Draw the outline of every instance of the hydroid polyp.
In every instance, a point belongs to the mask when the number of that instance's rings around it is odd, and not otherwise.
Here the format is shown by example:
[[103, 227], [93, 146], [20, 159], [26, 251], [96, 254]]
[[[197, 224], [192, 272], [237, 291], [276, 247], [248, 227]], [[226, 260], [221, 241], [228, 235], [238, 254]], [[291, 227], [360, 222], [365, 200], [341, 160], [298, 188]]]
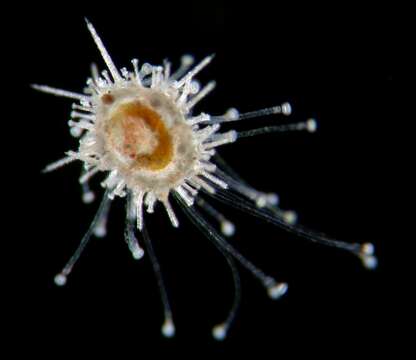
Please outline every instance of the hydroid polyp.
[[[92, 24], [87, 20], [87, 26], [108, 69], [101, 71], [93, 64], [83, 94], [42, 85], [32, 85], [37, 90], [74, 100], [68, 125], [71, 135], [79, 139], [78, 149], [67, 152], [65, 157], [47, 166], [44, 171], [49, 172], [76, 161], [82, 162], [82, 172], [79, 178], [85, 204], [94, 201], [95, 196], [88, 183], [94, 177], [101, 177], [101, 185], [105, 190], [97, 212], [90, 226], [73, 255], [55, 279], [57, 285], [64, 285], [73, 268], [92, 236], [101, 237], [106, 235], [107, 217], [112, 201], [117, 197], [126, 199], [125, 241], [134, 259], [140, 260], [146, 253], [150, 258], [158, 284], [164, 309], [163, 335], [171, 338], [176, 332], [168, 296], [160, 268], [145, 222], [145, 213], [153, 213], [157, 204], [161, 204], [173, 227], [178, 227], [183, 218], [177, 215], [177, 208], [181, 208], [191, 222], [195, 224], [223, 255], [232, 272], [235, 296], [228, 315], [223, 322], [214, 326], [212, 333], [217, 340], [225, 339], [229, 328], [235, 317], [240, 302], [240, 280], [236, 262], [248, 270], [265, 288], [271, 299], [278, 299], [287, 292], [288, 284], [266, 274], [225, 239], [234, 235], [235, 225], [210, 204], [210, 198], [214, 198], [314, 242], [341, 249], [356, 255], [368, 269], [374, 269], [378, 263], [371, 243], [349, 243], [332, 239], [312, 231], [296, 223], [296, 212], [280, 209], [278, 195], [260, 191], [245, 182], [219, 155], [219, 148], [243, 138], [273, 132], [300, 131], [316, 132], [317, 123], [313, 118], [299, 123], [288, 123], [283, 120], [280, 124], [240, 131], [228, 127], [243, 121], [278, 114], [283, 119], [291, 114], [291, 106], [287, 103], [256, 111], [241, 113], [233, 107], [220, 116], [194, 112], [194, 107], [216, 87], [213, 80], [202, 87], [195, 77], [214, 59], [210, 55], [194, 66], [194, 58], [188, 54], [182, 57], [180, 67], [174, 72], [169, 61], [164, 61], [162, 65], [140, 64], [136, 58], [131, 61], [131, 70], [117, 67]], [[216, 225], [211, 225], [205, 217], [214, 221]]]

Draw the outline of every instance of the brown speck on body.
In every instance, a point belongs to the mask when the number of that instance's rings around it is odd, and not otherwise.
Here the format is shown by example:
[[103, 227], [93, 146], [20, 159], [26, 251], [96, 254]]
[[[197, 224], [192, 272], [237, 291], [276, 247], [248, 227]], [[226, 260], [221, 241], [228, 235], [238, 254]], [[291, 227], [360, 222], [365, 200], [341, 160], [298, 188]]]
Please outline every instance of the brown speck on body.
[[114, 101], [115, 100], [113, 96], [110, 94], [104, 94], [101, 98], [102, 102], [107, 105], [111, 105]]

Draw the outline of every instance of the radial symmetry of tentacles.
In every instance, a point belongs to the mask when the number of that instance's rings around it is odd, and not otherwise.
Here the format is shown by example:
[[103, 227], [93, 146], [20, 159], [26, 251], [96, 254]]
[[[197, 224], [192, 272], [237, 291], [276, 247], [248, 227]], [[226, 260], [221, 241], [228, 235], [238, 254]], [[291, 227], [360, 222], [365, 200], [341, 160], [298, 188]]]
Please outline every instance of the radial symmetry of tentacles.
[[[285, 123], [242, 131], [230, 130], [223, 132], [220, 127], [236, 122], [274, 114], [290, 115], [292, 109], [288, 103], [248, 113], [240, 113], [232, 107], [222, 115], [213, 116], [206, 113], [193, 114], [194, 106], [215, 88], [215, 81], [201, 87], [195, 76], [212, 61], [213, 56], [207, 57], [193, 67], [193, 57], [189, 55], [182, 56], [180, 68], [171, 73], [171, 64], [166, 60], [161, 67], [145, 63], [140, 66], [137, 59], [132, 59], [132, 71], [116, 67], [92, 24], [87, 21], [87, 26], [108, 69], [100, 73], [94, 64], [83, 94], [40, 85], [32, 85], [35, 89], [58, 96], [75, 99], [69, 125], [71, 134], [80, 140], [77, 151], [68, 151], [65, 157], [47, 166], [44, 172], [48, 172], [79, 159], [83, 165], [79, 181], [83, 190], [83, 200], [87, 203], [92, 202], [95, 196], [89, 185], [89, 180], [96, 175], [106, 174], [101, 184], [105, 192], [97, 213], [76, 251], [55, 279], [56, 285], [63, 285], [93, 234], [98, 237], [105, 236], [108, 213], [112, 200], [118, 197], [126, 198], [126, 216], [125, 239], [134, 259], [140, 259], [146, 251], [151, 260], [158, 283], [164, 308], [165, 319], [161, 331], [167, 337], [174, 336], [175, 330], [172, 313], [160, 268], [144, 220], [144, 212], [153, 213], [157, 202], [162, 204], [172, 225], [178, 227], [179, 221], [171, 202], [172, 197], [187, 216], [220, 251], [231, 268], [234, 284], [235, 297], [229, 313], [224, 322], [213, 327], [213, 336], [219, 340], [224, 339], [237, 311], [240, 298], [240, 280], [235, 261], [252, 273], [266, 289], [271, 298], [277, 299], [286, 293], [288, 285], [267, 275], [224, 239], [235, 233], [235, 225], [209, 203], [210, 196], [312, 241], [349, 251], [359, 257], [367, 268], [372, 269], [377, 265], [373, 244], [348, 243], [332, 239], [296, 224], [296, 213], [279, 208], [277, 195], [256, 190], [237, 175], [218, 154], [217, 150], [220, 146], [232, 143], [241, 138], [272, 132], [282, 132], [296, 130], [315, 131], [318, 123], [313, 119], [298, 123]], [[206, 220], [204, 214], [211, 218], [219, 225], [219, 231]], [[145, 250], [141, 246], [136, 236], [136, 230], [141, 235]]]

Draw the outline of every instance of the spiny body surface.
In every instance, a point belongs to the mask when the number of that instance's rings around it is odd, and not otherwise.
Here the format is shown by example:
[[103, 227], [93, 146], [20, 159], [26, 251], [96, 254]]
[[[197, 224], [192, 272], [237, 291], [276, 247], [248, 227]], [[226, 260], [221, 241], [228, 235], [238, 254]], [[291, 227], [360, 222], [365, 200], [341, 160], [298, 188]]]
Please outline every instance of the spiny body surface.
[[[165, 60], [163, 66], [154, 66], [144, 63], [139, 70], [138, 60], [132, 60], [133, 72], [124, 68], [118, 70], [91, 23], [87, 21], [87, 25], [108, 69], [99, 73], [96, 66], [92, 65], [92, 77], [88, 79], [85, 91], [81, 94], [42, 85], [32, 85], [35, 89], [56, 95], [76, 99], [69, 123], [71, 134], [80, 139], [78, 151], [68, 151], [65, 157], [47, 166], [45, 171], [51, 171], [75, 160], [83, 161], [83, 170], [79, 180], [84, 191], [83, 200], [88, 203], [94, 200], [94, 195], [87, 182], [95, 175], [101, 173], [107, 174], [101, 184], [106, 190], [97, 214], [74, 254], [55, 279], [56, 284], [64, 285], [72, 269], [92, 235], [100, 237], [106, 234], [107, 217], [111, 201], [116, 197], [126, 197], [126, 219], [125, 240], [135, 259], [139, 259], [145, 254], [135, 235], [136, 227], [140, 232], [159, 284], [165, 317], [162, 331], [165, 336], [174, 336], [175, 328], [171, 310], [162, 275], [144, 221], [144, 210], [152, 214], [157, 202], [162, 203], [173, 226], [178, 227], [179, 221], [169, 199], [173, 196], [192, 222], [207, 236], [224, 256], [231, 269], [234, 283], [235, 297], [226, 320], [213, 328], [213, 336], [219, 340], [224, 339], [237, 311], [240, 298], [240, 282], [235, 260], [250, 271], [266, 288], [270, 297], [276, 300], [287, 292], [287, 284], [268, 276], [229, 244], [221, 234], [231, 237], [234, 233], [234, 225], [205, 200], [210, 196], [286, 229], [312, 241], [346, 250], [358, 256], [367, 268], [375, 268], [377, 262], [372, 244], [347, 243], [331, 239], [296, 224], [296, 213], [278, 208], [278, 196], [256, 190], [239, 177], [216, 152], [219, 146], [234, 142], [239, 138], [277, 131], [305, 130], [311, 132], [316, 131], [316, 122], [312, 119], [299, 123], [283, 124], [239, 132], [232, 130], [220, 132], [221, 124], [275, 114], [289, 115], [292, 109], [288, 103], [257, 111], [241, 114], [233, 107], [223, 115], [214, 116], [203, 113], [193, 115], [193, 107], [215, 87], [214, 81], [201, 88], [195, 77], [212, 59], [210, 55], [192, 69], [193, 59], [188, 55], [183, 57], [180, 68], [171, 74], [171, 64]], [[216, 220], [220, 226], [220, 233], [204, 219], [199, 210]]]

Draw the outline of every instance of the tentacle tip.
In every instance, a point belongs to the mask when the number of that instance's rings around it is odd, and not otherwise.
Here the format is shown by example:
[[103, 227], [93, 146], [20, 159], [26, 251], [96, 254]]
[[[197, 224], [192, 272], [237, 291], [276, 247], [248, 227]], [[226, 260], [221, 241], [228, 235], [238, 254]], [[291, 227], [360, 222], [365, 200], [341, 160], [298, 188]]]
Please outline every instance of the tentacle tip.
[[370, 243], [366, 242], [368, 243], [363, 243], [360, 250], [361, 254], [366, 255], [374, 255], [374, 253], [375, 249], [374, 244]]
[[258, 208], [262, 208], [266, 206], [268, 202], [268, 197], [264, 194], [262, 194], [258, 196], [255, 201]]
[[222, 234], [228, 237], [230, 237], [234, 235], [235, 233], [235, 225], [229, 221], [227, 220], [225, 220], [221, 222], [221, 230]]
[[179, 222], [177, 218], [172, 216], [173, 215], [169, 215], [171, 225], [173, 226], [171, 227], [178, 228], [179, 226]]
[[224, 117], [227, 121], [231, 121], [238, 120], [239, 116], [240, 115], [238, 110], [235, 108], [229, 108], [224, 115]]
[[190, 66], [194, 63], [195, 59], [191, 54], [186, 54], [181, 57], [181, 64], [184, 66]]
[[295, 224], [297, 221], [297, 216], [296, 212], [292, 211], [285, 211], [283, 215], [283, 218], [285, 222], [291, 225]]
[[59, 273], [54, 277], [54, 281], [57, 286], [64, 286], [66, 284], [67, 280], [67, 276], [61, 273]]
[[364, 267], [370, 270], [373, 270], [377, 268], [378, 264], [378, 260], [376, 256], [374, 255], [375, 249], [374, 244], [370, 243], [365, 243], [361, 245], [359, 254], [358, 255], [360, 258], [362, 262]]
[[266, 194], [268, 204], [272, 206], [277, 206], [279, 202], [279, 196], [275, 193], [270, 193]]
[[82, 133], [82, 129], [78, 127], [71, 127], [70, 130], [71, 137], [72, 136], [76, 138], [80, 137]]
[[161, 331], [164, 337], [170, 338], [174, 336], [176, 331], [175, 328], [174, 324], [171, 318], [167, 318], [162, 326]]
[[101, 238], [105, 237], [107, 233], [106, 227], [102, 225], [99, 225], [94, 228], [93, 232], [96, 237]]
[[268, 294], [271, 299], [276, 300], [280, 298], [284, 295], [285, 295], [288, 289], [288, 284], [284, 282], [280, 282], [282, 283], [277, 283], [268, 287], [267, 292], [268, 290]]
[[40, 91], [42, 87], [41, 85], [37, 84], [30, 84], [30, 86], [32, 89]]
[[86, 191], [82, 196], [82, 201], [86, 204], [92, 203], [95, 199], [95, 195], [94, 192], [90, 191]]
[[144, 250], [141, 248], [137, 248], [132, 251], [132, 255], [135, 260], [140, 260], [144, 255]]
[[372, 255], [365, 255], [361, 257], [361, 260], [363, 264], [366, 269], [373, 270], [377, 268], [378, 264], [378, 260], [376, 256]]
[[306, 127], [307, 131], [311, 133], [316, 132], [318, 125], [316, 120], [311, 118], [306, 121]]
[[283, 114], [287, 116], [290, 115], [291, 115], [292, 111], [292, 107], [291, 107], [290, 103], [286, 102], [281, 105], [281, 110]]
[[219, 324], [213, 327], [212, 331], [212, 335], [215, 340], [221, 341], [225, 340], [225, 339], [227, 335], [227, 326], [223, 323], [221, 324]]

